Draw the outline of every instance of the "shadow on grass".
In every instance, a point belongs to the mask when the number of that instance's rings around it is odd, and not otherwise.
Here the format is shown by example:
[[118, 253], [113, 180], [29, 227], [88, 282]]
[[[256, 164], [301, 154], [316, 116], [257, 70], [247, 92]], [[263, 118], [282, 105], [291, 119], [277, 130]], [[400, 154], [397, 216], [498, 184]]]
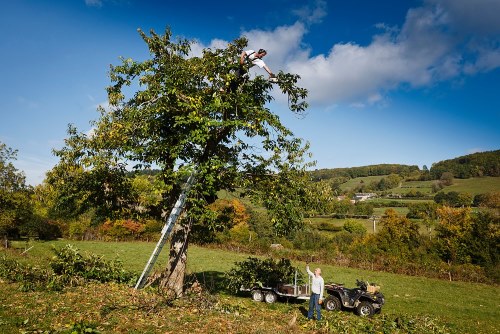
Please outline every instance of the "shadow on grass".
[[205, 271], [201, 272], [193, 273], [186, 275], [185, 283], [188, 288], [190, 286], [197, 281], [199, 283], [208, 291], [211, 293], [215, 293], [228, 292], [227, 287], [227, 281], [223, 272], [215, 271]]

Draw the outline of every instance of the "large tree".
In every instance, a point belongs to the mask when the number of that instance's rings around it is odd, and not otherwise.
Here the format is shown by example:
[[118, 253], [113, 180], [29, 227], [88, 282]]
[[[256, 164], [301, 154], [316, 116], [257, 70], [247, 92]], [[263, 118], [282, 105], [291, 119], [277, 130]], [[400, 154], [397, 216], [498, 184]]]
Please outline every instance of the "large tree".
[[[256, 198], [261, 198], [268, 209], [277, 234], [290, 234], [299, 228], [302, 220], [300, 208], [306, 182], [307, 146], [282, 124], [278, 116], [269, 110], [269, 104], [273, 99], [272, 90], [276, 88], [287, 96], [289, 109], [295, 113], [302, 113], [307, 106], [304, 100], [307, 94], [306, 90], [297, 86], [298, 75], [279, 72], [277, 85], [260, 76], [241, 83], [237, 78], [238, 56], [247, 45], [246, 38], [237, 39], [221, 49], [205, 49], [200, 57], [189, 56], [191, 41], [181, 39], [173, 40], [171, 31], [167, 28], [163, 36], [152, 31], [148, 34], [138, 30], [149, 49], [150, 59], [143, 61], [122, 58], [121, 64], [110, 68], [111, 85], [107, 89], [110, 109], [100, 109], [100, 118], [93, 123], [93, 134], [79, 133], [72, 127], [65, 148], [56, 152], [61, 161], [54, 170], [69, 168], [77, 173], [101, 175], [105, 190], [90, 187], [85, 198], [93, 198], [95, 205], [108, 203], [94, 200], [105, 196], [111, 201], [124, 201], [125, 194], [110, 196], [115, 188], [126, 189], [108, 180], [117, 180], [123, 185], [123, 168], [125, 164], [138, 168], [160, 168], [159, 176], [165, 184], [162, 205], [167, 214], [182, 190], [182, 186], [189, 174], [195, 173], [196, 181], [189, 194], [184, 215], [173, 230], [167, 267], [160, 277], [160, 286], [176, 296], [181, 294], [187, 255], [187, 246], [193, 220], [200, 216], [208, 205], [215, 202], [217, 190], [241, 188]], [[65, 181], [71, 173], [60, 173], [52, 180], [63, 188], [75, 189]]]

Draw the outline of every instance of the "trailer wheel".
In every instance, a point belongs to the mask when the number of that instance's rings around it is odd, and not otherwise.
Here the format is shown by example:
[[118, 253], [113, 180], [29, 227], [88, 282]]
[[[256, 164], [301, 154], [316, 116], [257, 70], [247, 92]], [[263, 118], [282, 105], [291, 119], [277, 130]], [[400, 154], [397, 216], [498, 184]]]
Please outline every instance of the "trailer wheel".
[[266, 303], [272, 304], [273, 303], [277, 300], [277, 296], [274, 292], [270, 291], [265, 293], [265, 299]]
[[253, 300], [258, 302], [262, 302], [264, 298], [263, 292], [261, 290], [257, 289], [254, 290], [252, 290], [251, 295], [251, 296]]
[[338, 297], [330, 295], [330, 296], [327, 297], [325, 301], [325, 309], [329, 311], [340, 311], [341, 309], [341, 303]]

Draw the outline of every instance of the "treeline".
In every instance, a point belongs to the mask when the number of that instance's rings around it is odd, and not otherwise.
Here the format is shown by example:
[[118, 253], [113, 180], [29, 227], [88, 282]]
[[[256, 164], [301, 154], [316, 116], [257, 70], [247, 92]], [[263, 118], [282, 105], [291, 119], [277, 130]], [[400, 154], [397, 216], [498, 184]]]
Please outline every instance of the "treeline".
[[430, 172], [432, 179], [439, 179], [443, 173], [448, 172], [452, 173], [455, 178], [462, 178], [462, 179], [474, 177], [493, 176], [500, 176], [500, 150], [495, 151], [481, 152], [463, 156], [452, 159], [446, 160], [433, 164], [430, 170]]
[[397, 174], [403, 176], [407, 176], [420, 171], [419, 167], [415, 165], [387, 164], [380, 164], [378, 165], [373, 165], [358, 167], [343, 168], [323, 169], [318, 169], [310, 172], [313, 180], [317, 181], [335, 178], [347, 178], [347, 179], [360, 177], [375, 176], [379, 176], [393, 174]]
[[336, 179], [345, 182], [350, 179], [359, 177], [376, 176], [395, 174], [405, 177], [414, 176], [418, 173], [421, 180], [428, 179], [439, 180], [444, 173], [450, 173], [456, 178], [465, 178], [489, 176], [500, 176], [500, 150], [476, 153], [438, 162], [433, 164], [429, 171], [425, 165], [422, 171], [415, 165], [389, 164], [383, 164], [345, 168], [319, 169], [310, 172], [311, 178], [315, 181]]

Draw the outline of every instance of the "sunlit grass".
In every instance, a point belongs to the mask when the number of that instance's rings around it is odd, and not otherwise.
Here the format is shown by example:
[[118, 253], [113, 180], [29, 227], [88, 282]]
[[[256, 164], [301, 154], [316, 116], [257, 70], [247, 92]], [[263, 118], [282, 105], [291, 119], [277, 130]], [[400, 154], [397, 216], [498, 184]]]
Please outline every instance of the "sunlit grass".
[[[447, 281], [354, 269], [316, 263], [311, 265], [321, 267], [325, 281], [343, 283], [349, 287], [355, 287], [356, 278], [378, 283], [388, 302], [383, 307], [383, 313], [401, 313], [413, 315], [427, 315], [441, 318], [457, 333], [496, 333], [500, 332], [499, 307], [500, 288], [489, 285]], [[125, 269], [140, 273], [143, 269], [156, 243], [136, 242], [92, 242], [59, 240], [54, 242], [14, 243], [21, 251], [27, 246], [32, 247], [24, 256], [25, 261], [36, 263], [46, 263], [52, 255], [50, 250], [52, 246], [61, 247], [70, 243], [82, 251], [89, 251], [103, 256], [107, 259], [121, 259]], [[203, 273], [207, 284], [214, 284], [210, 280], [220, 278], [222, 274], [234, 266], [234, 262], [246, 259], [250, 254], [232, 252], [191, 245], [188, 251], [188, 272], [193, 273]], [[166, 265], [168, 250], [167, 245], [159, 257], [156, 268], [161, 269]], [[230, 303], [239, 303], [234, 298], [241, 301], [241, 297], [226, 295]], [[264, 311], [270, 306], [264, 304], [248, 304]], [[285, 305], [274, 305], [274, 312], [284, 312]], [[306, 267], [304, 262], [294, 262], [302, 271]], [[0, 282], [0, 287], [6, 288], [4, 284]], [[24, 321], [21, 316], [19, 321]]]
[[491, 192], [500, 192], [500, 177], [484, 177], [480, 178], [460, 179], [454, 179], [452, 185], [444, 188], [443, 191], [448, 192], [452, 191], [470, 193], [468, 194], [474, 195]]

